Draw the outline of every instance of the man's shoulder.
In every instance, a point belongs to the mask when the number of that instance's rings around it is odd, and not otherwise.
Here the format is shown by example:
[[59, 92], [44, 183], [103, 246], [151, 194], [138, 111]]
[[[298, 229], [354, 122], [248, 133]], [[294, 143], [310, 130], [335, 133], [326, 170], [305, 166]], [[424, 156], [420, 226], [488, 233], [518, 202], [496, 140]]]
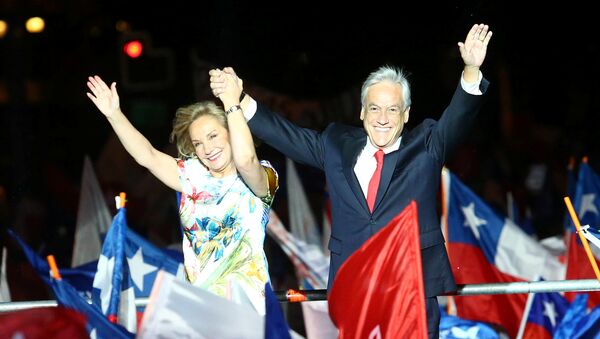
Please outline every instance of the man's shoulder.
[[407, 134], [417, 134], [425, 132], [430, 129], [434, 127], [437, 123], [437, 120], [430, 118], [426, 118], [420, 123], [414, 127], [407, 131]]

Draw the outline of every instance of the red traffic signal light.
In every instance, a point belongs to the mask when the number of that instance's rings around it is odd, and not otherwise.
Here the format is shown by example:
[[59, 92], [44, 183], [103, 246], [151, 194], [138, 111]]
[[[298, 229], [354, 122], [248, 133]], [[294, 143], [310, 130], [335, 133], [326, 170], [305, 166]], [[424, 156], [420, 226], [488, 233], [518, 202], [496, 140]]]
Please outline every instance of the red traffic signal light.
[[123, 49], [126, 55], [130, 57], [131, 58], [136, 58], [140, 57], [143, 51], [143, 45], [141, 41], [139, 40], [131, 40], [133, 41], [129, 41], [124, 45]]
[[157, 90], [163, 89], [169, 86], [174, 82], [175, 72], [175, 64], [173, 52], [167, 48], [155, 48], [152, 44], [152, 40], [150, 34], [145, 31], [129, 31], [124, 33], [120, 38], [119, 49], [119, 57], [123, 88], [136, 91]]

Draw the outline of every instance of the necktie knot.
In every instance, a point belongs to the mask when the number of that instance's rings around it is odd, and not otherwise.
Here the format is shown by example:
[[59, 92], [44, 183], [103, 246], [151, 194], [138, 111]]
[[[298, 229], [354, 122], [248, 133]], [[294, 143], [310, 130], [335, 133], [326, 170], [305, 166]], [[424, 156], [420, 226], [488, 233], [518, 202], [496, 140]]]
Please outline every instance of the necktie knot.
[[383, 162], [384, 154], [383, 150], [382, 149], [378, 149], [375, 153], [374, 156], [376, 159], [378, 167]]

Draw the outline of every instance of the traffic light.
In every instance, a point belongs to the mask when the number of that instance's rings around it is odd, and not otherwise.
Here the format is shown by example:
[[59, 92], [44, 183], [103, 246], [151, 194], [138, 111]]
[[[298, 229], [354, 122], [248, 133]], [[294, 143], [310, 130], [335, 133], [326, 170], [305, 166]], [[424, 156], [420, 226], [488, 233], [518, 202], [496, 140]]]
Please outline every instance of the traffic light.
[[126, 55], [133, 59], [140, 57], [143, 51], [143, 45], [141, 41], [139, 40], [132, 40], [125, 43], [123, 49]]
[[123, 87], [128, 90], [137, 91], [160, 90], [164, 89], [170, 86], [174, 83], [175, 71], [174, 54], [169, 48], [157, 48], [153, 47], [150, 35], [144, 31], [130, 31], [122, 34], [120, 42], [120, 67]]

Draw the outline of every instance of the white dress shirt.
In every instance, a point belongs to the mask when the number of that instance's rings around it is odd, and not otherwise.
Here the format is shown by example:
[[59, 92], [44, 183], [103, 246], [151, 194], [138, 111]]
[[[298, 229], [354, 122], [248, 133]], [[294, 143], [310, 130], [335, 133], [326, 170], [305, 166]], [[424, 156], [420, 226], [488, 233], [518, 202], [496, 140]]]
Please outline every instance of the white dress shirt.
[[[378, 149], [367, 139], [366, 144], [358, 157], [354, 168], [354, 172], [358, 180], [364, 195], [367, 197], [369, 183], [377, 167], [377, 162], [374, 155]], [[385, 155], [398, 149], [401, 142], [401, 136], [395, 143], [383, 149]], [[384, 158], [384, 164], [385, 162], [385, 156]]]

